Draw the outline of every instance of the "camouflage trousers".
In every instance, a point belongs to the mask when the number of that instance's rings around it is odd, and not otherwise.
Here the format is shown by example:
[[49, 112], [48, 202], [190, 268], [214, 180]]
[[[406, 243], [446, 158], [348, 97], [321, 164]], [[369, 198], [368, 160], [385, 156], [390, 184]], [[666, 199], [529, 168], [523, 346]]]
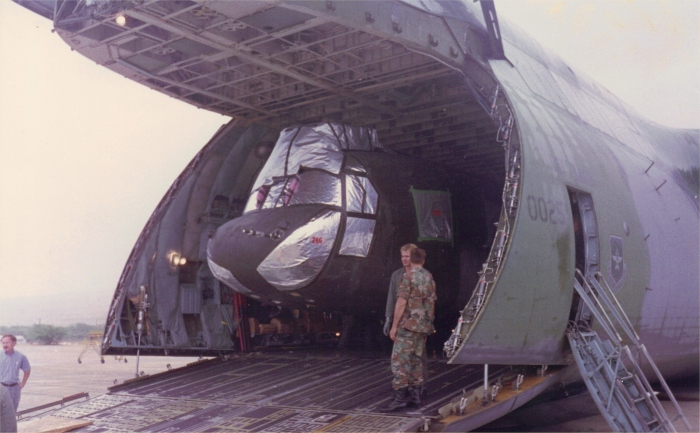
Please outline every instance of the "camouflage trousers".
[[427, 334], [413, 332], [402, 328], [397, 330], [391, 358], [391, 367], [394, 377], [392, 383], [392, 387], [396, 390], [406, 387], [413, 386], [422, 385], [424, 380], [423, 373], [423, 361]]

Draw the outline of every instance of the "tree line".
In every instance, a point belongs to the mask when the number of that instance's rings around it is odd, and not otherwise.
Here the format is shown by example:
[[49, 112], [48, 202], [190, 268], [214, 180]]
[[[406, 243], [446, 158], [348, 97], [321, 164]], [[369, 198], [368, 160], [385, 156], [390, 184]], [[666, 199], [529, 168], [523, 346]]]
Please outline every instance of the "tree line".
[[83, 323], [76, 323], [66, 327], [43, 324], [36, 324], [29, 326], [0, 326], [0, 335], [11, 334], [18, 336], [24, 336], [27, 341], [31, 343], [48, 345], [57, 344], [61, 342], [74, 342], [84, 340], [90, 332], [103, 332], [103, 325], [91, 325]]

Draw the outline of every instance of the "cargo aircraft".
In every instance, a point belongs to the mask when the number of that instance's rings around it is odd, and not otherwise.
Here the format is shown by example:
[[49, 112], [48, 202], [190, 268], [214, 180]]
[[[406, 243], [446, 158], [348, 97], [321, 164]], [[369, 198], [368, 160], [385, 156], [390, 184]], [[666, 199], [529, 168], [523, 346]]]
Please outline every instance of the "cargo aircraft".
[[[398, 266], [398, 247], [411, 241], [428, 250], [427, 268], [434, 273], [440, 293], [436, 329], [452, 364], [568, 366], [569, 381], [579, 380], [566, 330], [590, 308], [576, 288], [586, 277], [605, 282], [666, 379], [698, 375], [698, 130], [667, 128], [643, 118], [609, 91], [571, 67], [512, 24], [498, 20], [493, 2], [408, 0], [400, 1], [261, 1], [14, 0], [21, 5], [52, 20], [57, 33], [74, 50], [102, 66], [171, 97], [232, 118], [204, 146], [167, 191], [138, 238], [113, 295], [102, 344], [104, 354], [218, 355], [240, 351], [245, 336], [296, 325], [304, 319], [309, 333], [316, 315], [372, 318], [380, 330], [389, 277]], [[250, 307], [289, 312], [290, 320], [273, 323], [249, 312]], [[587, 320], [593, 330], [602, 328], [599, 320]]]

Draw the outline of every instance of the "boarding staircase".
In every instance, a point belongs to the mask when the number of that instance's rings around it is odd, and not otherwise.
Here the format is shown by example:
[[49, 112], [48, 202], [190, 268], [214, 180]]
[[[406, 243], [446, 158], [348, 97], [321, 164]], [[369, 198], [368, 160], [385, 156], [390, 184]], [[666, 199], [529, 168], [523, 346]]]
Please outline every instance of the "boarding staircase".
[[[574, 287], [584, 303], [578, 317], [587, 319], [572, 321], [567, 333], [574, 357], [589, 391], [600, 411], [613, 431], [656, 432], [675, 432], [674, 422], [681, 418], [689, 432], [691, 427], [660, 372], [647, 351], [612, 291], [599, 272], [585, 276], [577, 269]], [[657, 380], [675, 407], [676, 415], [673, 419], [669, 417], [642, 371], [643, 361], [653, 370]], [[591, 327], [591, 317], [608, 337], [604, 340]], [[622, 329], [624, 340], [618, 331], [618, 327]]]

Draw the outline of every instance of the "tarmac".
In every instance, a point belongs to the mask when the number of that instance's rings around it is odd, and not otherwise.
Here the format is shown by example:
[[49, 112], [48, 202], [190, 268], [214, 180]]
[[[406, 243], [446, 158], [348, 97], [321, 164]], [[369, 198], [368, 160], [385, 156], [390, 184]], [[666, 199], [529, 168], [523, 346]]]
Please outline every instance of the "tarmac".
[[[82, 364], [77, 363], [84, 346], [80, 344], [47, 346], [24, 344], [17, 344], [16, 349], [27, 356], [31, 367], [31, 374], [26, 386], [23, 390], [18, 411], [57, 401], [65, 397], [87, 391], [92, 398], [107, 393], [107, 388], [136, 376], [136, 357], [131, 356], [119, 359], [112, 356], [104, 356], [105, 363], [100, 363], [100, 357], [94, 350], [82, 356]], [[195, 361], [199, 358], [185, 357], [159, 357], [145, 356], [139, 358], [139, 372], [146, 374], [153, 374], [168, 370], [168, 364], [173, 368], [179, 368]]]
[[[592, 416], [554, 425], [542, 425], [535, 427], [531, 430], [521, 430], [524, 431], [551, 432], [607, 432], [612, 431], [601, 415]], [[674, 426], [678, 432], [700, 432], [699, 421], [699, 409], [698, 400], [693, 401], [678, 401], [681, 408], [692, 428], [690, 431], [681, 420], [677, 420], [674, 424]], [[673, 410], [673, 404], [669, 401], [661, 401], [662, 405], [669, 415]]]
[[[83, 355], [81, 365], [77, 360], [83, 349], [83, 345], [40, 346], [36, 345], [18, 344], [16, 348], [27, 356], [32, 367], [31, 377], [23, 391], [19, 411], [57, 401], [65, 397], [87, 391], [91, 398], [107, 393], [107, 388], [135, 377], [136, 371], [136, 358], [132, 356], [120, 359], [113, 356], [105, 356], [102, 364], [98, 355], [94, 352]], [[601, 415], [593, 415], [565, 421], [552, 424], [547, 416], [541, 416], [541, 422], [534, 421], [536, 425], [523, 426], [511, 425], [494, 426], [487, 431], [595, 432], [606, 432], [611, 430]], [[684, 413], [694, 432], [700, 431], [698, 392], [697, 382], [676, 391], [676, 396]], [[162, 357], [140, 357], [139, 364], [139, 371], [145, 374], [153, 374], [168, 370], [168, 365], [172, 368], [178, 368], [198, 360], [195, 358]], [[576, 406], [584, 407], [592, 402], [591, 397], [582, 396], [579, 401], [572, 401]], [[678, 431], [689, 431], [679, 420], [676, 424]], [[671, 401], [665, 400], [661, 403], [666, 407], [671, 408]]]

